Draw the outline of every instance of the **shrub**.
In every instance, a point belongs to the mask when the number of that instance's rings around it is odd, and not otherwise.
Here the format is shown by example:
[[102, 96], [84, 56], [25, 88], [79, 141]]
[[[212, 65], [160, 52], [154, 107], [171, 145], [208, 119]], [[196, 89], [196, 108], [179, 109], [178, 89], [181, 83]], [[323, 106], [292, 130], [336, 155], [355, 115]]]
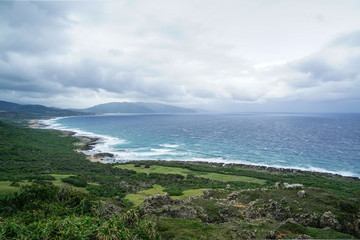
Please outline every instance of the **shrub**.
[[62, 183], [63, 182], [73, 185], [77, 187], [86, 187], [87, 185], [87, 181], [84, 179], [80, 177], [74, 176], [69, 176], [69, 177], [62, 179]]

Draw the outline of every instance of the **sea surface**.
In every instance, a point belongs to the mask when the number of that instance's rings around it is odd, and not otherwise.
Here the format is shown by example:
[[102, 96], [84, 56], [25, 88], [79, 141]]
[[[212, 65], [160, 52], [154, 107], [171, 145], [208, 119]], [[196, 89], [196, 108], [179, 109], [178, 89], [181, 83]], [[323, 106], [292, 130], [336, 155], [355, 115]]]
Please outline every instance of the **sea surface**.
[[350, 176], [360, 177], [360, 114], [139, 114], [135, 115], [113, 115], [68, 117], [42, 121], [51, 128], [76, 131], [78, 135], [94, 137], [99, 137], [98, 144], [91, 150], [84, 153], [93, 154], [101, 152], [109, 152], [115, 154], [114, 158], [104, 159], [108, 162], [135, 160], [168, 160], [197, 161], [259, 165], [283, 168], [291, 168], [311, 171], [326, 172]]

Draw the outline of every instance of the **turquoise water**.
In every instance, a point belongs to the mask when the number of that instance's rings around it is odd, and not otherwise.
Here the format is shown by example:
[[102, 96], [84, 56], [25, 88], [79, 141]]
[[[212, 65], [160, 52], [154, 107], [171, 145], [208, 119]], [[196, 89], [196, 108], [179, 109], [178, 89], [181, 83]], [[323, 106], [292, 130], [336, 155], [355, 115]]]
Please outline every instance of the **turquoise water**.
[[233, 114], [221, 115], [199, 114], [179, 115], [161, 114], [155, 115], [148, 114], [144, 115], [116, 115], [67, 117], [45, 122], [51, 127], [76, 131], [79, 135], [98, 136], [100, 140], [93, 150], [85, 153], [92, 154], [100, 152], [110, 152], [115, 154], [115, 158], [106, 161], [145, 160], [173, 160], [236, 163], [292, 168], [314, 171], [337, 173], [343, 175], [360, 177], [360, 114]]

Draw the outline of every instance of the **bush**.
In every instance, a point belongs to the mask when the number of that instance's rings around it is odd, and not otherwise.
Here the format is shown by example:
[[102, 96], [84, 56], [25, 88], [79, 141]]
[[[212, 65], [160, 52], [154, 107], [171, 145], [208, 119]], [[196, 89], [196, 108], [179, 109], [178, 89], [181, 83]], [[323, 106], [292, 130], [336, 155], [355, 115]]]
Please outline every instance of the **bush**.
[[150, 168], [150, 165], [145, 165], [145, 168]]
[[180, 190], [166, 190], [167, 193], [171, 196], [182, 196], [183, 194], [184, 193]]
[[70, 176], [61, 180], [63, 181], [61, 182], [64, 182], [72, 185], [78, 187], [86, 187], [87, 185], [87, 181], [85, 179], [75, 176]]

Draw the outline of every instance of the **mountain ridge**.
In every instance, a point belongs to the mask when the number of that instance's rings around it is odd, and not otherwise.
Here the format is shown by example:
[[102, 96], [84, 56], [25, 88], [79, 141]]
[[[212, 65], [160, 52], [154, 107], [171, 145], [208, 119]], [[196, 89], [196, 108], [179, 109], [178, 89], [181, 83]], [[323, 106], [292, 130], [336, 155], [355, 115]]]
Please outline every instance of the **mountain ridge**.
[[179, 107], [171, 105], [156, 103], [134, 102], [111, 102], [107, 103], [96, 105], [89, 108], [81, 109], [73, 109], [81, 112], [88, 112], [100, 114], [109, 113], [194, 113], [198, 112], [192, 109]]

